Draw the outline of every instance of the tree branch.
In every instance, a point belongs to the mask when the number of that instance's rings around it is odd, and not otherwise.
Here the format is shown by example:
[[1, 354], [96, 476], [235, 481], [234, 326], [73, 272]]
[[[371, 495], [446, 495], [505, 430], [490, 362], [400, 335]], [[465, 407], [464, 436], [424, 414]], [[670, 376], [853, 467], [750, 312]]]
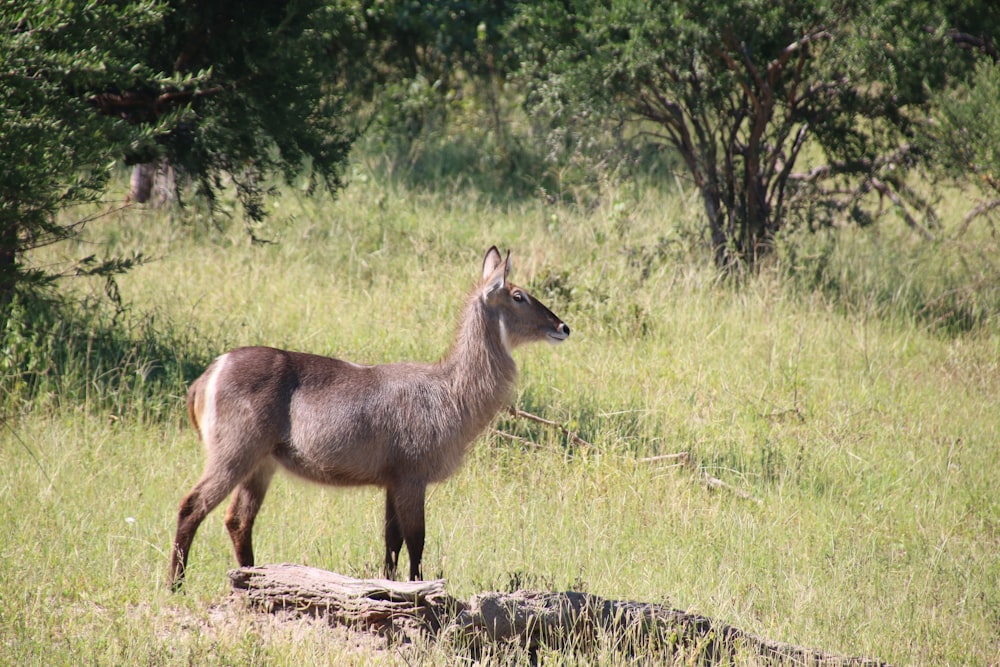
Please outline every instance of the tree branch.
[[521, 418], [555, 428], [559, 430], [575, 444], [589, 448], [593, 448], [593, 445], [569, 430], [563, 425], [557, 422], [543, 418], [519, 409], [511, 405], [507, 410], [510, 415], [516, 418]]
[[[954, 29], [950, 29], [945, 32], [947, 37], [960, 48], [979, 51], [991, 58], [994, 64], [1000, 62], [1000, 51], [998, 51], [997, 46], [989, 37], [981, 36], [977, 36]], [[926, 30], [933, 35], [935, 31], [933, 27], [927, 27]]]
[[104, 115], [120, 117], [131, 122], [146, 122], [159, 117], [179, 106], [191, 103], [200, 98], [219, 94], [228, 90], [226, 86], [214, 86], [209, 88], [184, 91], [174, 91], [157, 94], [153, 91], [128, 91], [117, 93], [99, 93], [92, 96], [88, 101]]
[[780, 54], [768, 64], [768, 71], [769, 75], [775, 70], [779, 68], [783, 68], [792, 55], [803, 50], [805, 46], [820, 39], [827, 39], [831, 37], [830, 33], [823, 27], [817, 27], [814, 32], [805, 35], [794, 41], [784, 48]]
[[959, 227], [958, 234], [961, 235], [967, 230], [970, 224], [975, 218], [986, 215], [1000, 207], [1000, 199], [993, 199], [991, 201], [980, 203], [968, 212], [963, 218], [962, 222]]
[[905, 223], [910, 227], [922, 235], [926, 240], [934, 240], [934, 235], [916, 220], [910, 213], [902, 200], [894, 189], [878, 178], [871, 178], [869, 181], [874, 189], [893, 203], [903, 217]]

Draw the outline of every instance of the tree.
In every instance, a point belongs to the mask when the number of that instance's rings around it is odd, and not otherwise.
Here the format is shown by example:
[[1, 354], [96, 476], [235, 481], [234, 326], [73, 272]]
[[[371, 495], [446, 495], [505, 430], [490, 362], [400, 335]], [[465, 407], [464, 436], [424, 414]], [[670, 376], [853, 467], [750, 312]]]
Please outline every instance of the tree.
[[[162, 10], [151, 2], [125, 7], [103, 5], [84, 13], [81, 6], [44, 3], [35, 5], [8, 3], [0, 6], [0, 129], [0, 240], [0, 307], [4, 312], [16, 286], [43, 283], [47, 277], [43, 272], [27, 268], [21, 261], [24, 252], [71, 237], [83, 223], [61, 224], [56, 217], [59, 211], [97, 198], [107, 182], [115, 153], [125, 150], [134, 131], [120, 118], [99, 117], [89, 105], [85, 91], [107, 85], [108, 71], [132, 61], [139, 47], [128, 38], [150, 28], [161, 18]], [[118, 40], [92, 40], [96, 25], [120, 25], [123, 34]]]
[[976, 69], [975, 75], [967, 85], [947, 96], [942, 95], [937, 108], [937, 120], [929, 147], [950, 172], [958, 176], [970, 173], [975, 176], [975, 185], [987, 195], [987, 199], [974, 206], [965, 217], [965, 226], [979, 216], [989, 216], [1000, 210], [1000, 57], [993, 48], [992, 52], [987, 48]]
[[[313, 187], [339, 188], [341, 172], [354, 135], [343, 121], [341, 92], [330, 83], [338, 64], [328, 47], [343, 28], [342, 15], [317, 0], [257, 1], [123, 0], [119, 2], [17, 2], [0, 5], [0, 147], [0, 203], [0, 303], [9, 300], [17, 287], [48, 282], [53, 276], [27, 267], [22, 258], [29, 249], [74, 236], [87, 221], [64, 221], [59, 215], [75, 204], [100, 198], [117, 162], [140, 164], [166, 159], [210, 201], [231, 181], [249, 219], [260, 220], [265, 214], [263, 181], [271, 172], [292, 180], [305, 172]], [[111, 258], [69, 270], [111, 274], [131, 261]]]
[[[128, 163], [149, 163], [163, 158], [197, 182], [200, 194], [212, 199], [219, 187], [214, 178], [221, 173], [231, 177], [249, 217], [255, 221], [263, 217], [261, 179], [272, 171], [293, 179], [309, 164], [313, 181], [334, 189], [341, 187], [340, 173], [354, 134], [344, 126], [342, 93], [332, 84], [339, 68], [352, 54], [338, 61], [329, 52], [346, 28], [343, 14], [319, 0], [294, 1], [172, 0], [157, 30], [147, 32], [143, 76], [125, 85], [96, 93], [92, 99], [102, 114], [125, 116], [135, 123], [156, 122], [164, 115], [183, 110], [153, 142], [138, 145], [125, 157]], [[175, 79], [165, 86], [155, 78], [163, 71]]]
[[771, 248], [777, 234], [788, 224], [826, 225], [845, 216], [863, 224], [871, 221], [886, 200], [919, 232], [930, 234], [919, 218], [935, 221], [931, 202], [907, 185], [906, 176], [925, 158], [914, 141], [927, 115], [928, 90], [943, 87], [951, 75], [968, 71], [972, 61], [955, 47], [957, 33], [948, 22], [968, 16], [1000, 25], [987, 2], [934, 3], [884, 1], [866, 4], [836, 0], [731, 0], [709, 3], [687, 0], [660, 3], [625, 0], [562, 0], [525, 5], [512, 31], [535, 81], [530, 100], [538, 108], [568, 109], [578, 117], [616, 118], [632, 124], [641, 138], [676, 150], [701, 197], [715, 262], [721, 267], [752, 263]]

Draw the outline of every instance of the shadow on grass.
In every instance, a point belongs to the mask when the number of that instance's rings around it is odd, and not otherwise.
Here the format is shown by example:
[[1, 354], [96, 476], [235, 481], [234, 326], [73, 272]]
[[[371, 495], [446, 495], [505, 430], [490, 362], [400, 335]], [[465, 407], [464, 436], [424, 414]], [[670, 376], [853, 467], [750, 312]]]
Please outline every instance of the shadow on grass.
[[534, 133], [512, 131], [507, 126], [501, 136], [490, 126], [458, 131], [446, 127], [422, 130], [412, 135], [373, 134], [357, 145], [356, 152], [382, 182], [392, 182], [412, 192], [437, 194], [451, 192], [464, 197], [472, 195], [497, 205], [508, 205], [539, 198], [548, 203], [574, 205], [591, 210], [601, 196], [602, 185], [617, 179], [630, 179], [645, 183], [662, 181], [680, 166], [680, 159], [674, 152], [613, 136], [600, 140], [589, 135], [590, 146], [586, 151], [575, 145], [560, 145], [537, 128]]
[[211, 357], [191, 333], [158, 322], [151, 315], [135, 320], [127, 309], [114, 312], [107, 303], [86, 301], [78, 304], [63, 299], [35, 295], [16, 297], [2, 321], [3, 327], [0, 331], [0, 388], [4, 397], [0, 408], [7, 412], [47, 406], [82, 405], [90, 409], [110, 412], [115, 418], [123, 416], [161, 418], [183, 413], [177, 406], [187, 384], [203, 371]]

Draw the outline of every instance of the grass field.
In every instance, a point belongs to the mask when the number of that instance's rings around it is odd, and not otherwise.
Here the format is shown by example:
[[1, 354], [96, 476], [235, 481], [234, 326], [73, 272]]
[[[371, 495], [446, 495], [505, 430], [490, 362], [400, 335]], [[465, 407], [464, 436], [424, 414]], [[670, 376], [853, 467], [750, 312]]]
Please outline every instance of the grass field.
[[[117, 318], [119, 360], [91, 365], [103, 340], [62, 321], [52, 324], [52, 359], [66, 339], [91, 352], [36, 371], [31, 399], [8, 395], [0, 438], [0, 663], [28, 665], [445, 664], [463, 661], [444, 645], [385, 648], [310, 624], [285, 625], [225, 612], [227, 570], [235, 565], [219, 509], [203, 525], [194, 545], [185, 595], [170, 595], [164, 581], [178, 502], [200, 474], [204, 456], [183, 411], [183, 388], [212, 356], [238, 344], [268, 344], [368, 362], [436, 358], [446, 350], [463, 296], [478, 276], [483, 251], [492, 243], [513, 251], [514, 276], [573, 328], [566, 344], [520, 349], [518, 407], [568, 425], [592, 446], [574, 445], [556, 430], [504, 416], [480, 439], [460, 474], [430, 492], [425, 574], [446, 578], [454, 596], [510, 587], [582, 589], [604, 597], [658, 602], [708, 615], [765, 637], [847, 655], [870, 655], [901, 665], [998, 665], [1000, 660], [1000, 325], [997, 313], [997, 240], [986, 227], [928, 245], [890, 222], [876, 230], [841, 232], [836, 248], [815, 237], [781, 252], [755, 277], [738, 284], [720, 281], [697, 251], [697, 204], [675, 195], [621, 188], [594, 193], [589, 209], [532, 201], [502, 205], [455, 186], [429, 194], [359, 167], [339, 200], [310, 200], [289, 188], [273, 201], [273, 222], [260, 233], [277, 243], [251, 246], [238, 225], [218, 229], [192, 208], [175, 220], [157, 211], [128, 210], [90, 225], [90, 242], [35, 257], [39, 263], [101, 250], [140, 251], [155, 259], [118, 281], [127, 310]], [[381, 492], [316, 488], [283, 476], [274, 483], [255, 530], [258, 562], [299, 562], [357, 576], [375, 576], [381, 557]], [[688, 464], [649, 457], [686, 451]], [[728, 485], [712, 491], [702, 483], [705, 472]], [[609, 652], [590, 657], [599, 663], [627, 662]], [[547, 654], [545, 664], [574, 663], [571, 657]], [[80, 283], [73, 289], [97, 293], [103, 286]], [[108, 307], [87, 321], [108, 323]], [[5, 387], [19, 386], [8, 363]]]

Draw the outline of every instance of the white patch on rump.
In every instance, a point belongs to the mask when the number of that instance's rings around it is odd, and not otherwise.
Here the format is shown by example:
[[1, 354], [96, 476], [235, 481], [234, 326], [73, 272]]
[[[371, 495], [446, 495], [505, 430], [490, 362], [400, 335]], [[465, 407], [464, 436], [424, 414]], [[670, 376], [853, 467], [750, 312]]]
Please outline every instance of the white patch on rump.
[[214, 441], [216, 420], [217, 416], [216, 399], [218, 380], [228, 359], [228, 352], [217, 359], [212, 374], [206, 382], [202, 398], [202, 406], [199, 418], [199, 424], [202, 441], [207, 443], [210, 439]]

